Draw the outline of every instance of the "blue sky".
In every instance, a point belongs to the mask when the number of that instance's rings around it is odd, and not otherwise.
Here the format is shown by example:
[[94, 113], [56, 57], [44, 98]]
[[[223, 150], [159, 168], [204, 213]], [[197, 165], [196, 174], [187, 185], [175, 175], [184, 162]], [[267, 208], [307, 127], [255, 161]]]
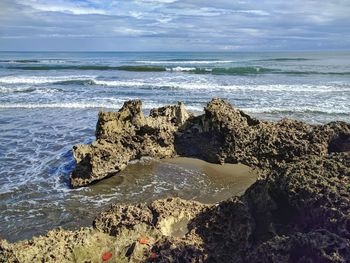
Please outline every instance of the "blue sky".
[[315, 1], [311, 0], [263, 0], [257, 1], [229, 0], [68, 0], [0, 0], [0, 50], [29, 51], [185, 51], [250, 51], [273, 50], [338, 50], [350, 49], [350, 0]]

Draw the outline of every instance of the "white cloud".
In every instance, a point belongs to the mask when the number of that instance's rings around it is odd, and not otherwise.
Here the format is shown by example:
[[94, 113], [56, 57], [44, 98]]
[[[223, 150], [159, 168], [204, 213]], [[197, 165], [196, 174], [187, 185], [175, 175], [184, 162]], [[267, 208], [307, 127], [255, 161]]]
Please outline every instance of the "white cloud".
[[115, 27], [117, 28], [113, 28], [113, 32], [119, 34], [117, 35], [126, 36], [136, 36], [149, 35], [156, 34], [156, 32], [152, 31], [138, 29], [123, 27]]
[[[51, 40], [71, 46], [78, 50], [82, 46], [79, 38], [89, 38], [85, 45], [97, 45], [94, 49], [103, 49], [104, 43], [108, 43], [109, 47], [114, 43], [118, 43], [127, 49], [131, 46], [135, 49], [145, 50], [159, 47], [169, 50], [173, 48], [186, 50], [190, 48], [194, 50], [216, 49], [221, 50], [240, 50], [249, 48], [258, 50], [271, 48], [292, 49], [314, 47], [321, 38], [325, 48], [330, 45], [349, 48], [350, 31], [350, 22], [348, 18], [350, 13], [350, 0], [329, 1], [299, 0], [288, 1], [280, 0], [267, 0], [263, 1], [243, 0], [236, 1], [228, 0], [80, 0], [0, 0], [0, 49], [11, 49], [11, 44], [16, 43], [26, 49], [26, 43], [20, 43], [20, 38], [30, 38], [43, 46]], [[113, 41], [103, 41], [107, 38]], [[92, 19], [89, 15], [96, 15]], [[97, 43], [103, 43], [99, 47]]]
[[177, 2], [177, 0], [136, 0], [136, 2], [141, 2], [155, 4], [165, 4]]
[[85, 7], [74, 3], [57, 1], [57, 3], [55, 4], [51, 4], [47, 2], [43, 1], [28, 0], [26, 1], [17, 1], [24, 5], [30, 6], [30, 7], [39, 11], [50, 12], [58, 12], [72, 14], [77, 15], [81, 15], [96, 14], [103, 15], [107, 14], [106, 10], [89, 7]]
[[253, 14], [262, 16], [266, 16], [270, 15], [270, 13], [263, 10], [234, 10], [236, 11], [232, 11], [236, 13], [240, 13]]
[[144, 16], [145, 15], [141, 12], [134, 11], [130, 11], [129, 14], [130, 16], [135, 18], [138, 19], [142, 19]]

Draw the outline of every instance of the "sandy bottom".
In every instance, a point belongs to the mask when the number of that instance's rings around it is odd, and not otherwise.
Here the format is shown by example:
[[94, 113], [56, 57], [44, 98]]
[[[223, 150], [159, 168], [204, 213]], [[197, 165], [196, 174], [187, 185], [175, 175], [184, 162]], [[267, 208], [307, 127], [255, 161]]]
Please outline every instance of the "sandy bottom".
[[247, 166], [242, 164], [224, 164], [224, 165], [209, 163], [199, 159], [191, 158], [178, 157], [173, 158], [158, 160], [147, 158], [131, 162], [126, 169], [115, 176], [101, 181], [96, 184], [89, 186], [89, 192], [86, 193], [88, 197], [93, 196], [101, 201], [106, 198], [118, 203], [127, 203], [150, 202], [160, 198], [177, 197], [187, 200], [193, 200], [208, 204], [217, 203], [235, 195], [242, 195], [246, 189], [255, 182], [257, 178], [257, 174], [254, 170]]
[[257, 173], [253, 169], [248, 166], [241, 164], [222, 164], [224, 165], [210, 163], [199, 159], [182, 157], [176, 157], [178, 158], [166, 159], [162, 160], [162, 163], [174, 164], [180, 167], [190, 170], [196, 170], [201, 173], [204, 174], [212, 186], [220, 188], [220, 186], [228, 186], [229, 192], [225, 188], [222, 192], [218, 191], [216, 195], [214, 200], [209, 196], [204, 195], [196, 200], [206, 203], [213, 203], [221, 201], [226, 199], [231, 196], [236, 195], [242, 195], [248, 187], [254, 183], [257, 179]]
[[[188, 224], [206, 205], [170, 197], [180, 197], [187, 200], [196, 200], [203, 203], [212, 204], [226, 199], [232, 196], [243, 194], [246, 189], [256, 181], [258, 175], [250, 167], [240, 164], [229, 164], [219, 165], [192, 158], [179, 158], [156, 160], [146, 158], [131, 163], [126, 169], [116, 176], [107, 179], [86, 188], [80, 194], [86, 197], [95, 198], [97, 202], [104, 199], [117, 204], [125, 204], [120, 211], [126, 211], [122, 220], [126, 226], [121, 225], [116, 237], [108, 235], [109, 227], [109, 219], [116, 223], [119, 213], [108, 211], [102, 221], [97, 219], [97, 229], [88, 228], [76, 231], [82, 225], [91, 226], [92, 220], [101, 210], [101, 206], [95, 208], [83, 203], [76, 204], [67, 199], [67, 205], [74, 219], [68, 229], [76, 230], [74, 232], [59, 230], [50, 231], [46, 236], [35, 237], [30, 241], [22, 241], [11, 245], [5, 241], [0, 241], [0, 246], [4, 250], [3, 257], [7, 260], [15, 258], [22, 262], [82, 262], [145, 262], [153, 256], [152, 248], [168, 239], [178, 242], [182, 240], [189, 231]], [[167, 198], [152, 203], [159, 213], [154, 228], [133, 217], [140, 216], [140, 208], [132, 204], [143, 202], [150, 202], [162, 198]], [[143, 217], [147, 219], [148, 213], [154, 216], [150, 211], [142, 211]], [[196, 238], [189, 238], [189, 242], [203, 242]], [[103, 256], [110, 256], [110, 260], [103, 261]], [[88, 209], [92, 216], [87, 216]], [[39, 235], [35, 231], [33, 235]], [[143, 238], [147, 244], [143, 244]], [[137, 224], [130, 228], [136, 222]]]
[[[58, 197], [46, 194], [43, 202], [36, 203], [31, 207], [22, 207], [18, 210], [26, 219], [20, 221], [18, 216], [7, 224], [2, 226], [1, 237], [13, 241], [31, 238], [36, 235], [44, 234], [52, 228], [61, 227], [65, 229], [73, 230], [83, 226], [91, 226], [92, 222], [97, 214], [106, 209], [112, 204], [133, 204], [143, 202], [149, 203], [158, 199], [173, 197], [179, 197], [186, 200], [193, 200], [208, 204], [212, 204], [226, 199], [235, 195], [241, 195], [252, 184], [256, 181], [257, 175], [250, 167], [240, 164], [226, 164], [222, 165], [209, 163], [198, 159], [188, 158], [178, 158], [158, 160], [147, 158], [130, 162], [127, 168], [115, 176], [101, 181], [93, 185], [78, 189], [66, 189], [63, 195]], [[32, 202], [31, 195], [27, 199]], [[30, 211], [30, 215], [26, 217], [27, 212]], [[34, 200], [36, 193], [32, 193]]]

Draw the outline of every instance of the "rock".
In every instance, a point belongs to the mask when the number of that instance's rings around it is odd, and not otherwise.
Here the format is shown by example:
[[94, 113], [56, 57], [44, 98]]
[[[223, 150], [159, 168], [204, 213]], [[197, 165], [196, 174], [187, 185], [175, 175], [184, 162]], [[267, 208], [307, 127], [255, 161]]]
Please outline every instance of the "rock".
[[[114, 205], [107, 211], [100, 214], [96, 219], [94, 223], [94, 228], [82, 228], [76, 231], [67, 231], [60, 229], [50, 231], [46, 236], [35, 237], [31, 240], [26, 240], [11, 244], [4, 240], [0, 240], [0, 262], [97, 262], [101, 262], [101, 258], [107, 252], [111, 254], [113, 262], [145, 262], [151, 254], [150, 248], [159, 243], [164, 244], [170, 237], [166, 236], [172, 233], [168, 231], [172, 224], [176, 224], [173, 218], [185, 211], [189, 221], [209, 206], [195, 202], [182, 200], [178, 198], [168, 198], [170, 199], [159, 200], [147, 205], [146, 204], [128, 205]], [[147, 245], [142, 245], [137, 241], [142, 237], [147, 237]], [[165, 230], [163, 226], [169, 226]], [[176, 236], [174, 240], [180, 240]]]
[[75, 187], [84, 186], [110, 176], [115, 175], [126, 167], [129, 161], [146, 156], [161, 158], [177, 156], [196, 157], [214, 163], [241, 163], [261, 169], [276, 169], [284, 164], [309, 155], [326, 156], [330, 152], [349, 152], [350, 125], [343, 122], [336, 122], [324, 125], [314, 126], [298, 121], [286, 119], [276, 122], [259, 121], [251, 117], [242, 111], [234, 108], [226, 101], [219, 99], [213, 99], [207, 106], [203, 115], [194, 117], [187, 113], [182, 102], [174, 106], [167, 106], [151, 110], [149, 118], [144, 116], [139, 100], [126, 102], [118, 112], [100, 112], [96, 130], [96, 141], [89, 145], [77, 145], [73, 147], [73, 153], [77, 165], [71, 176], [71, 185]]
[[158, 158], [170, 157], [175, 155], [174, 140], [175, 133], [186, 121], [190, 116], [186, 111], [182, 103], [175, 106], [168, 106], [152, 110], [149, 117], [145, 117], [141, 108], [141, 101], [137, 100], [126, 102], [118, 112], [100, 112], [96, 129], [96, 141], [89, 145], [75, 145], [73, 148], [73, 155], [77, 163], [75, 170], [72, 173], [70, 180], [72, 187], [84, 186], [105, 178], [115, 175], [126, 167], [129, 161], [144, 156], [148, 156]]
[[[167, 132], [169, 143], [173, 145], [173, 155], [197, 157], [215, 163], [235, 163], [240, 162], [259, 169], [261, 174], [261, 179], [251, 186], [242, 197], [230, 199], [219, 204], [202, 210], [188, 222], [188, 232], [185, 239], [180, 240], [168, 234], [166, 239], [156, 244], [161, 256], [175, 260], [181, 259], [190, 262], [204, 261], [223, 262], [261, 262], [262, 257], [267, 262], [349, 262], [350, 244], [350, 196], [349, 191], [350, 181], [350, 154], [349, 149], [350, 125], [343, 122], [334, 122], [324, 125], [309, 125], [299, 121], [286, 119], [276, 122], [259, 121], [234, 108], [228, 103], [219, 99], [213, 99], [207, 106], [203, 115], [171, 118], [176, 115], [174, 110], [169, 107], [152, 110], [149, 120], [163, 116], [161, 123]], [[159, 213], [153, 210], [151, 205], [135, 214], [142, 218], [139, 213], [147, 217], [147, 225], [152, 226], [156, 214], [159, 219]], [[105, 215], [97, 219], [98, 225], [112, 225]], [[175, 126], [173, 122], [186, 118]], [[151, 144], [155, 149], [162, 145]], [[168, 222], [174, 219], [167, 214]], [[138, 154], [148, 154], [145, 149]], [[178, 219], [182, 213], [175, 213]], [[183, 207], [182, 211], [186, 212], [188, 208]], [[161, 158], [161, 154], [152, 156]], [[172, 207], [178, 207], [173, 202]], [[117, 214], [123, 215], [125, 211]]]
[[289, 236], [277, 236], [259, 246], [250, 252], [246, 262], [272, 263], [289, 262], [315, 262], [313, 263], [322, 262], [348, 262], [350, 258], [350, 246], [349, 241], [325, 230], [314, 231], [316, 232], [303, 233], [299, 233]]
[[[313, 262], [350, 262], [350, 155], [348, 144], [350, 133], [350, 125], [343, 122], [333, 122], [325, 125], [313, 126], [297, 121], [284, 119], [276, 123], [256, 120], [222, 100], [214, 99], [206, 106], [204, 115], [194, 116], [188, 115], [181, 104], [152, 110], [149, 117], [144, 117], [139, 101], [127, 102], [118, 113], [100, 113], [96, 134], [96, 141], [90, 145], [74, 146], [74, 155], [78, 164], [72, 175], [72, 186], [86, 185], [114, 174], [123, 169], [132, 158], [149, 155], [158, 158], [175, 155], [192, 156], [220, 163], [227, 162], [242, 162], [259, 169], [261, 176], [241, 197], [234, 197], [213, 205], [206, 205], [177, 198], [158, 200], [148, 204], [134, 204], [130, 205], [116, 204], [96, 217], [93, 227], [74, 231], [55, 230], [42, 237], [35, 237], [29, 241], [22, 241], [12, 244], [0, 239], [0, 262], [75, 262], [98, 261], [107, 250], [117, 262], [147, 262], [153, 254], [152, 262]], [[139, 237], [147, 237], [147, 246], [138, 243]], [[134, 246], [131, 255], [126, 249]]]
[[[0, 242], [0, 258], [10, 259], [15, 257], [28, 260], [22, 262], [32, 262], [30, 260], [44, 258], [50, 262], [50, 257], [68, 259], [80, 257], [91, 251], [105, 252], [107, 248], [114, 247], [116, 258], [121, 262], [129, 260], [125, 258], [126, 249], [140, 238], [146, 236], [150, 246], [147, 251], [140, 245], [136, 245], [132, 260], [145, 261], [151, 252], [157, 254], [156, 262], [287, 262], [350, 262], [350, 176], [349, 155], [345, 153], [338, 153], [325, 156], [317, 156], [311, 155], [285, 164], [278, 169], [270, 170], [265, 178], [258, 180], [240, 197], [234, 197], [214, 205], [206, 205], [196, 202], [173, 198], [154, 201], [150, 204], [114, 205], [108, 210], [100, 214], [94, 221], [94, 228], [73, 232], [67, 231], [51, 232], [45, 237], [34, 238], [30, 241], [26, 241], [10, 244], [5, 241]], [[185, 231], [179, 234], [179, 229], [185, 225]]]
[[243, 196], [222, 202], [211, 211], [203, 213], [192, 222], [193, 228], [204, 240], [205, 252], [214, 262], [348, 262], [350, 258], [350, 193], [348, 187], [350, 180], [350, 168], [343, 158], [345, 156], [319, 157], [313, 157], [309, 159], [287, 164], [284, 170], [271, 171], [268, 178], [259, 181], [250, 187]]

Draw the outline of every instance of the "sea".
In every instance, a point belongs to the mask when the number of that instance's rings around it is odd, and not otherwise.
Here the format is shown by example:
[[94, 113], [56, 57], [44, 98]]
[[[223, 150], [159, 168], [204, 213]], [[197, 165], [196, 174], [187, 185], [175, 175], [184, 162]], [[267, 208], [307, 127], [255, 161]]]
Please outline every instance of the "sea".
[[89, 143], [93, 141], [98, 111], [102, 109], [116, 111], [128, 100], [141, 98], [146, 115], [152, 108], [183, 101], [188, 110], [196, 114], [201, 113], [206, 104], [214, 97], [224, 98], [238, 108], [259, 119], [277, 121], [283, 118], [293, 118], [312, 124], [319, 124], [335, 121], [350, 122], [350, 51], [325, 52], [203, 52], [44, 52], [0, 52], [0, 237], [13, 241], [30, 238], [34, 235], [45, 234], [49, 229], [60, 227], [71, 229], [91, 224], [96, 212], [107, 208], [113, 202], [130, 203], [170, 196], [177, 196], [209, 202], [217, 201], [214, 195], [226, 191], [230, 193], [229, 184], [216, 182], [202, 171], [186, 168], [170, 163], [148, 160], [134, 162], [120, 175], [92, 186], [78, 189], [69, 189], [69, 176], [75, 165], [71, 150], [73, 145], [79, 143]]

